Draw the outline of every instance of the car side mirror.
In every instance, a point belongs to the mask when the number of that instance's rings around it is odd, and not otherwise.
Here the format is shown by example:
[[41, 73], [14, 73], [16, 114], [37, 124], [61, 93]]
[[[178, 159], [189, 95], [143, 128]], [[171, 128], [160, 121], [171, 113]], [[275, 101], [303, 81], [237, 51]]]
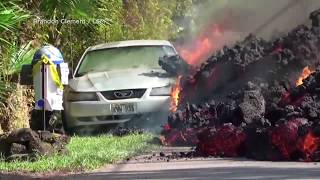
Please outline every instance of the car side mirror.
[[23, 65], [20, 73], [20, 84], [23, 85], [33, 85], [32, 69], [32, 65], [30, 64], [26, 65]]

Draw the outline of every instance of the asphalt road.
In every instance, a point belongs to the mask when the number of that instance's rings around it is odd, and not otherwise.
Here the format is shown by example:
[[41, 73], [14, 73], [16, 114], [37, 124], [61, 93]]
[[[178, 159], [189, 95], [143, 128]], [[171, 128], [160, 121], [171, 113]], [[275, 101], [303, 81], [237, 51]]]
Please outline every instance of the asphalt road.
[[189, 180], [190, 179], [213, 179], [226, 180], [253, 179], [257, 180], [272, 179], [320, 179], [320, 164], [310, 163], [282, 162], [259, 162], [242, 159], [195, 159], [193, 160], [179, 160], [167, 162], [131, 162], [108, 166], [102, 168], [93, 173], [68, 177], [68, 179], [93, 180], [94, 179], [140, 179], [165, 180], [172, 179], [178, 180], [183, 179]]
[[[320, 163], [294, 162], [281, 162], [255, 161], [238, 158], [179, 158], [175, 159], [169, 158], [169, 161], [164, 155], [160, 156], [160, 152], [163, 152], [163, 154], [168, 155], [174, 152], [181, 152], [188, 151], [190, 148], [165, 148], [150, 154], [138, 156], [124, 162], [112, 165], [107, 165], [90, 173], [59, 176], [50, 176], [52, 177], [39, 176], [38, 179], [42, 179], [47, 178], [56, 180], [57, 179], [66, 179], [89, 180], [99, 179], [103, 180], [107, 179], [118, 180], [130, 179], [171, 180], [178, 180], [182, 179], [189, 180], [198, 179], [202, 180], [206, 179], [233, 180], [247, 179], [262, 180], [269, 180], [288, 179], [292, 180], [301, 179], [320, 179]], [[22, 176], [0, 176], [0, 180], [5, 179], [26, 179]]]
[[211, 179], [227, 180], [252, 179], [256, 180], [273, 179], [292, 179], [320, 179], [320, 163], [292, 162], [268, 162], [254, 161], [245, 159], [235, 158], [185, 158], [168, 158], [166, 157], [176, 151], [177, 153], [190, 151], [190, 147], [164, 147], [147, 155], [141, 155], [119, 164], [113, 165], [108, 165], [99, 169], [92, 173], [70, 176], [66, 179], [94, 180], [92, 179], [139, 179], [162, 180], [178, 180], [183, 179], [187, 180], [196, 179]]

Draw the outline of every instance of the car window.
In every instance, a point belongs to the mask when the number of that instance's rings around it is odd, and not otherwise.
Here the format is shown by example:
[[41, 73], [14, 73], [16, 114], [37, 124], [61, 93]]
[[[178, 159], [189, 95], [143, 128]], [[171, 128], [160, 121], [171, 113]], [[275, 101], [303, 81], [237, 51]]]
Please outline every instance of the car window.
[[176, 53], [173, 48], [169, 46], [133, 46], [131, 47], [126, 47], [114, 48], [92, 51], [88, 52], [85, 56], [78, 70], [77, 75], [82, 75], [89, 72], [100, 72], [105, 71], [126, 69], [137, 68], [142, 68], [159, 69], [160, 67], [158, 64], [159, 57], [163, 57], [165, 55], [172, 55]]

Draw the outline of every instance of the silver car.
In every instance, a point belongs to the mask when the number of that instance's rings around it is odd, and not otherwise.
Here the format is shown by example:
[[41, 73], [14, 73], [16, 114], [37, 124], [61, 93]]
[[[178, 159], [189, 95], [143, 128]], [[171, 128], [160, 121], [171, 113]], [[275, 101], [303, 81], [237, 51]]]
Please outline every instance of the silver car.
[[69, 86], [65, 89], [64, 106], [64, 126], [70, 129], [85, 126], [123, 123], [140, 116], [163, 112], [168, 112], [171, 100], [170, 96], [171, 90], [171, 86], [174, 82], [174, 78], [167, 76], [164, 70], [162, 70], [158, 63], [158, 58], [167, 55], [176, 55], [176, 51], [170, 42], [161, 40], [132, 40], [130, 41], [124, 41], [102, 44], [90, 47], [85, 52], [81, 58], [76, 68], [72, 78], [69, 82]]

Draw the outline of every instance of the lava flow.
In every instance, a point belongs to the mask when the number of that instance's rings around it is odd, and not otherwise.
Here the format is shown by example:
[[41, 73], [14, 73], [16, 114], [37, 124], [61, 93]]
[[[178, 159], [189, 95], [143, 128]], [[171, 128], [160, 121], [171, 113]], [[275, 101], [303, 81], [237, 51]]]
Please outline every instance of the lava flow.
[[[320, 41], [320, 31], [313, 30], [320, 27], [311, 27], [304, 25], [299, 25], [291, 31], [275, 40], [268, 41], [250, 34], [242, 40], [231, 46], [224, 46], [221, 50], [211, 49], [212, 53], [207, 61], [190, 73], [178, 78], [177, 83], [172, 92], [173, 103], [172, 112], [168, 118], [167, 124], [162, 132], [164, 145], [191, 145], [196, 146], [195, 153], [201, 156], [239, 157], [243, 156], [257, 160], [288, 161], [320, 161], [320, 67], [306, 66], [306, 64], [314, 65], [319, 63]], [[199, 38], [200, 45], [197, 50], [182, 54], [188, 63], [194, 65], [201, 62], [202, 55], [211, 47], [216, 49], [216, 39], [209, 38], [214, 36], [208, 36], [207, 41], [204, 37]], [[168, 66], [167, 71], [171, 72], [180, 66]], [[300, 77], [292, 82], [292, 75], [301, 73]], [[190, 99], [190, 94], [196, 94]], [[184, 80], [180, 85], [180, 79]], [[302, 69], [302, 73], [298, 71]]]
[[311, 160], [312, 157], [311, 157], [318, 148], [319, 142], [319, 138], [314, 136], [310, 131], [306, 136], [303, 142], [303, 152], [304, 152], [306, 157], [305, 157], [307, 161]]
[[308, 76], [314, 72], [316, 71], [311, 70], [307, 65], [303, 70], [301, 74], [296, 82], [296, 86], [298, 86], [303, 84], [303, 80], [307, 78]]
[[171, 99], [172, 97], [171, 102], [170, 111], [172, 112], [176, 112], [177, 110], [178, 105], [179, 101], [179, 96], [181, 89], [180, 81], [181, 81], [182, 76], [178, 76], [176, 81], [173, 87], [172, 86]]

